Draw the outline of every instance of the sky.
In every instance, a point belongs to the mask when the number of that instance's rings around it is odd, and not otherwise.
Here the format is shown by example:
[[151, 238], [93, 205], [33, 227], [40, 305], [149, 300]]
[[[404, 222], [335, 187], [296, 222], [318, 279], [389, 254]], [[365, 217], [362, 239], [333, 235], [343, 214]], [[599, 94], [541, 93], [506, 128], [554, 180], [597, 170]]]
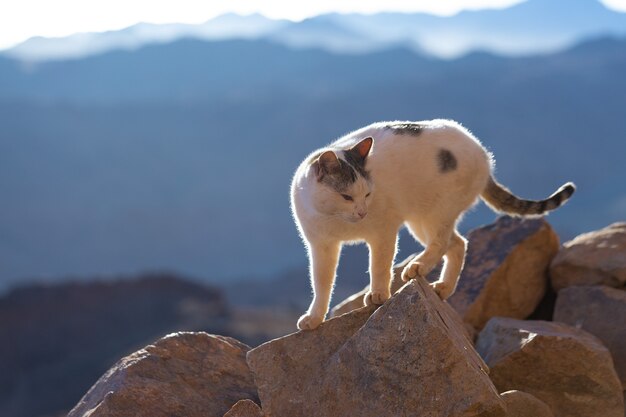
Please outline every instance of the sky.
[[[218, 15], [230, 12], [242, 14], [260, 13], [268, 17], [301, 20], [307, 17], [329, 12], [349, 12], [372, 13], [383, 11], [416, 12], [424, 12], [441, 15], [451, 15], [463, 10], [508, 7], [525, 0], [320, 0], [311, 1], [267, 0], [231, 0], [227, 1], [205, 0], [179, 0], [175, 1], [153, 0], [4, 0], [0, 2], [0, 49], [8, 48], [33, 36], [56, 37], [63, 37], [79, 32], [97, 32], [122, 29], [139, 22], [158, 23], [183, 23], [198, 24]], [[626, 0], [600, 0], [607, 6], [620, 11], [626, 11]]]

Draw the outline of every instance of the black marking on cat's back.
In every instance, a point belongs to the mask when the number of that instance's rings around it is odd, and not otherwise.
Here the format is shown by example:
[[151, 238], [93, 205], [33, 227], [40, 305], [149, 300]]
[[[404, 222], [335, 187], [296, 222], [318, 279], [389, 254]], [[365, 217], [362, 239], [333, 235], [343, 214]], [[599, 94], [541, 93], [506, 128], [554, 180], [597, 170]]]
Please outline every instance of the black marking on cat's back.
[[456, 170], [458, 164], [456, 158], [452, 152], [446, 149], [441, 148], [437, 155], [437, 160], [440, 172], [445, 173], [450, 172]]
[[413, 136], [419, 136], [422, 132], [425, 127], [425, 125], [421, 123], [413, 122], [395, 122], [387, 124], [384, 128], [391, 130], [395, 134], [407, 134]]

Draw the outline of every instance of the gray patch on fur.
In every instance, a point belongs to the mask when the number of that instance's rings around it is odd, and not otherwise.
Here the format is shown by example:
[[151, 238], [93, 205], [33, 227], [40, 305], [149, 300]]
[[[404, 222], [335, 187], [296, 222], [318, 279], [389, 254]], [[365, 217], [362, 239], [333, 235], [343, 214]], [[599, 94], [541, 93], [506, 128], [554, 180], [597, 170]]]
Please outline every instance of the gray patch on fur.
[[437, 157], [439, 168], [442, 173], [453, 171], [457, 168], [457, 160], [450, 150], [444, 149], [440, 149], [438, 153]]
[[419, 136], [424, 128], [425, 127], [423, 124], [414, 122], [398, 122], [396, 123], [391, 123], [385, 126], [385, 129], [391, 129], [394, 134], [407, 134], [413, 136]]
[[329, 186], [338, 192], [342, 192], [348, 189], [357, 179], [357, 174], [354, 169], [345, 161], [341, 159], [338, 159], [339, 167], [331, 172], [323, 175], [321, 182]]
[[357, 151], [346, 150], [348, 151], [344, 151], [344, 156], [346, 161], [356, 172], [367, 180], [369, 180], [369, 172], [365, 170], [366, 158], [362, 158]]

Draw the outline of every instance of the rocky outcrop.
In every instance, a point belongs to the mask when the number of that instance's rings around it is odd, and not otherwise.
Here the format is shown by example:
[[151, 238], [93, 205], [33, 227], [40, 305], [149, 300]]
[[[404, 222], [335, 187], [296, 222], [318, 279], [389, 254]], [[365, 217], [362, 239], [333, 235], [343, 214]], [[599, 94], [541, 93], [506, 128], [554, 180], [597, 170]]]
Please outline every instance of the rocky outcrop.
[[[559, 238], [544, 219], [518, 219], [520, 218], [501, 217], [493, 224], [476, 229], [469, 233], [468, 238], [469, 242], [466, 262], [455, 293], [447, 300], [468, 324], [480, 330], [491, 317], [500, 316], [516, 318], [527, 318], [538, 305], [545, 293], [548, 281], [548, 268], [559, 247]], [[367, 288], [337, 305], [331, 312], [331, 316], [336, 316], [363, 306], [363, 297]], [[392, 293], [403, 285], [400, 275], [404, 266], [415, 256], [413, 255], [394, 268], [394, 277], [392, 283]]]
[[624, 389], [626, 388], [626, 291], [620, 290], [605, 286], [576, 286], [563, 289], [559, 291], [554, 314], [554, 320], [582, 329], [598, 337], [611, 353], [614, 361], [615, 367]]
[[223, 417], [263, 417], [262, 411], [258, 405], [253, 401], [245, 399], [247, 400], [241, 400], [236, 403]]
[[626, 222], [613, 224], [603, 229], [583, 234], [564, 244], [562, 249], [552, 262], [550, 272], [553, 287], [557, 290], [570, 286], [585, 285], [605, 285], [613, 287], [624, 287], [626, 283], [626, 229]]
[[505, 416], [503, 403], [487, 375], [487, 368], [474, 350], [459, 324], [451, 317], [453, 313], [448, 305], [440, 300], [423, 279], [412, 280], [376, 311], [373, 307], [365, 307], [326, 322], [314, 331], [299, 332], [264, 344], [248, 353], [248, 363], [255, 376], [263, 411], [267, 417], [356, 416], [364, 417], [385, 415], [402, 416]]
[[466, 263], [455, 293], [447, 300], [467, 323], [480, 330], [490, 318], [498, 316], [522, 319], [528, 317], [538, 305], [545, 293], [548, 281], [548, 268], [559, 247], [558, 236], [544, 219], [523, 219], [507, 217], [500, 217], [494, 224], [473, 230], [469, 235], [469, 243]]
[[477, 349], [491, 369], [491, 379], [500, 391], [520, 390], [533, 395], [549, 405], [556, 417], [587, 417], [592, 416], [615, 417], [624, 417], [624, 407], [621, 385], [617, 376], [609, 352], [596, 337], [582, 330], [559, 323], [539, 321], [525, 321], [506, 318], [493, 318], [479, 335], [477, 342]]
[[100, 378], [67, 417], [167, 417], [171, 416], [200, 417], [221, 417], [240, 399], [257, 399], [255, 384], [244, 358], [249, 347], [231, 338], [200, 333], [174, 333], [122, 359]]
[[506, 406], [507, 412], [506, 417], [555, 417], [548, 405], [534, 396], [522, 391], [512, 390], [502, 393], [501, 396]]

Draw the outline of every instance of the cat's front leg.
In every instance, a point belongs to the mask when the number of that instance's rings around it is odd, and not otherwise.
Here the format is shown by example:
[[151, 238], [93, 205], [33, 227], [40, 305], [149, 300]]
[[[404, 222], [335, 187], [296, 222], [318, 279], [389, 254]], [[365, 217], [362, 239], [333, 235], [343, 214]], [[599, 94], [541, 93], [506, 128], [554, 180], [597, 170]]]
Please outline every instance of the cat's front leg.
[[298, 328], [302, 330], [311, 330], [317, 328], [324, 320], [329, 308], [330, 298], [334, 281], [340, 250], [340, 243], [336, 242], [330, 243], [326, 242], [324, 243], [310, 243], [308, 252], [309, 256], [311, 281], [314, 292], [314, 296], [311, 305], [305, 314], [300, 317], [297, 324]]
[[392, 274], [393, 261], [397, 250], [397, 234], [391, 236], [379, 236], [375, 239], [368, 242], [370, 254], [369, 268], [370, 276], [370, 289], [364, 297], [364, 304], [369, 305], [375, 304], [378, 305], [382, 304], [391, 297], [390, 290], [390, 286]]

